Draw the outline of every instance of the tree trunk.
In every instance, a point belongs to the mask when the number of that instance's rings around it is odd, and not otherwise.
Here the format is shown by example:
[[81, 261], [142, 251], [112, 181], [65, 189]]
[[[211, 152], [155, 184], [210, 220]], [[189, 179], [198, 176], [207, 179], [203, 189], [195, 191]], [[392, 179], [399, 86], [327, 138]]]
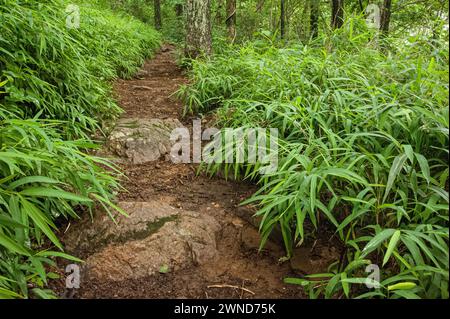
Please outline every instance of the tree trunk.
[[181, 4], [176, 4], [175, 7], [176, 16], [179, 17], [181, 17], [183, 14], [183, 4], [179, 3]]
[[285, 37], [286, 17], [285, 8], [285, 0], [280, 0], [280, 33], [281, 39], [284, 39]]
[[154, 0], [154, 20], [155, 28], [159, 31], [162, 27], [161, 13], [161, 9], [160, 0]]
[[309, 0], [310, 10], [310, 37], [313, 39], [317, 38], [319, 33], [319, 26], [318, 21], [319, 23], [319, 2], [316, 0]]
[[332, 18], [331, 25], [333, 29], [337, 29], [342, 27], [344, 20], [344, 0], [332, 0]]
[[211, 13], [211, 4], [210, 0], [186, 0], [186, 33], [185, 56], [191, 58], [195, 58], [202, 54], [210, 55], [212, 51], [211, 28], [211, 23], [210, 19]]
[[389, 33], [390, 19], [391, 15], [391, 11], [392, 1], [390, 0], [384, 0], [382, 11], [381, 13], [380, 30], [384, 35], [387, 35]]
[[235, 41], [236, 35], [236, 0], [227, 0], [226, 7], [227, 18], [226, 19], [226, 23], [228, 31], [228, 37], [230, 42], [232, 43]]

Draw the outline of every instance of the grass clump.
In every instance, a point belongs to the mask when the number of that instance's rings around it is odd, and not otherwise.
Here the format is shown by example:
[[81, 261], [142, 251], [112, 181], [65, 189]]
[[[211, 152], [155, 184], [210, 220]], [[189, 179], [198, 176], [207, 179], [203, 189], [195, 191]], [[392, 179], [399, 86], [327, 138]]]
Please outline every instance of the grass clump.
[[[204, 164], [209, 173], [222, 172], [257, 181], [261, 188], [247, 203], [256, 203], [259, 207], [258, 215], [263, 217], [260, 229], [264, 244], [274, 227], [281, 227], [288, 257], [294, 248], [325, 227], [331, 227], [344, 249], [341, 260], [331, 265], [328, 273], [304, 278], [288, 278], [286, 282], [304, 285], [311, 297], [408, 298], [448, 298], [449, 263], [448, 231], [448, 141], [449, 112], [448, 99], [448, 42], [417, 39], [384, 39], [383, 48], [389, 43], [390, 51], [380, 49], [372, 34], [364, 29], [364, 21], [349, 20], [343, 28], [332, 35], [304, 45], [296, 44], [282, 49], [259, 41], [219, 54], [207, 61], [195, 61], [191, 72], [192, 84], [181, 89], [178, 93], [185, 98], [187, 112], [206, 112], [216, 108], [220, 125], [227, 127], [270, 127], [279, 129], [279, 164], [276, 172], [260, 176], [258, 164]], [[381, 276], [374, 289], [368, 289], [366, 267], [372, 264], [381, 268]], [[312, 225], [313, 233], [306, 231]]]
[[88, 154], [88, 151], [98, 147], [90, 138], [97, 130], [102, 128], [102, 122], [117, 117], [121, 111], [112, 98], [109, 81], [119, 76], [130, 77], [159, 44], [159, 35], [149, 27], [125, 15], [118, 15], [96, 3], [79, 2], [81, 13], [80, 27], [72, 30], [66, 27], [66, 2], [57, 0], [31, 1], [0, 0], [0, 23], [2, 27], [0, 38], [0, 298], [26, 298], [31, 297], [54, 298], [53, 293], [46, 288], [47, 281], [56, 275], [50, 271], [55, 264], [54, 257], [63, 257], [76, 261], [80, 261], [63, 253], [63, 248], [58, 239], [57, 219], [75, 217], [82, 211], [91, 211], [97, 203], [108, 211], [116, 206], [112, 203], [113, 192], [119, 188], [116, 178], [117, 170], [105, 160]]

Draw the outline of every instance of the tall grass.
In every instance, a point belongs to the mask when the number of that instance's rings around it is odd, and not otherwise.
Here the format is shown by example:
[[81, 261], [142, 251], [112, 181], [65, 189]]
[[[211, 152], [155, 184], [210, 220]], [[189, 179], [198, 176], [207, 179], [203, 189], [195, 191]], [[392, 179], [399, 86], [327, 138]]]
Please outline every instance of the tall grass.
[[[185, 98], [187, 112], [207, 112], [215, 107], [220, 125], [228, 127], [271, 127], [280, 129], [280, 163], [277, 171], [269, 175], [259, 175], [257, 166], [246, 164], [204, 165], [209, 172], [216, 173], [220, 170], [259, 182], [260, 190], [246, 202], [258, 204], [261, 217], [262, 247], [276, 224], [281, 228], [288, 257], [292, 255], [293, 248], [324, 227], [332, 227], [345, 250], [341, 260], [331, 265], [328, 273], [304, 278], [287, 278], [286, 282], [304, 285], [312, 298], [368, 297], [411, 298], [448, 298], [449, 251], [448, 246], [448, 129], [449, 123], [448, 88], [448, 41], [433, 41], [426, 39], [386, 39], [392, 51], [380, 50], [371, 33], [365, 30], [363, 21], [349, 20], [344, 28], [330, 36], [305, 45], [292, 45], [286, 48], [277, 48], [272, 45], [254, 42], [218, 55], [207, 61], [193, 61], [192, 84], [181, 89], [178, 93]], [[372, 263], [382, 268], [378, 289], [367, 289], [366, 267]], [[306, 231], [306, 225], [313, 225], [313, 234]]]
[[56, 256], [79, 261], [63, 253], [63, 247], [58, 239], [57, 219], [78, 218], [79, 213], [90, 211], [96, 206], [103, 206], [108, 213], [114, 207], [113, 192], [119, 188], [116, 181], [117, 169], [103, 159], [88, 155], [88, 151], [98, 147], [89, 137], [102, 127], [102, 122], [117, 117], [121, 111], [111, 96], [111, 88], [107, 81], [120, 76], [130, 76], [159, 43], [159, 35], [149, 27], [124, 14], [120, 16], [96, 4], [81, 3], [81, 24], [79, 29], [66, 29], [65, 2], [55, 0], [31, 1], [0, 0], [0, 23], [2, 30], [0, 37], [0, 298], [26, 298], [30, 297], [53, 298], [54, 294], [45, 287], [49, 279], [56, 277], [52, 270]]

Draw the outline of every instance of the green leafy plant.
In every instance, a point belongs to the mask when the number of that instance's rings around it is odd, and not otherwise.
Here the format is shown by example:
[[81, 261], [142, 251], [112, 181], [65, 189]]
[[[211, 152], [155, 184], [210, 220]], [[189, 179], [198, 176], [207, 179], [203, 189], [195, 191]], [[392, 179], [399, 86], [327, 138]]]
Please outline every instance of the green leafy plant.
[[131, 76], [159, 44], [159, 35], [149, 27], [126, 15], [118, 15], [95, 3], [80, 2], [82, 21], [79, 29], [67, 29], [66, 24], [65, 2], [52, 0], [40, 1], [26, 1], [0, 0], [0, 24], [2, 28], [0, 39], [0, 298], [54, 298], [53, 293], [47, 289], [48, 280], [58, 277], [52, 270], [55, 265], [55, 258], [63, 258], [78, 262], [82, 261], [64, 253], [62, 245], [58, 238], [60, 219], [78, 218], [81, 213], [90, 212], [97, 206], [102, 207], [112, 216], [111, 210], [122, 212], [114, 203], [113, 193], [121, 188], [115, 180], [120, 173], [115, 166], [105, 160], [92, 155], [98, 145], [89, 138], [100, 129], [104, 121], [115, 119], [121, 112], [111, 96], [111, 89], [107, 81], [120, 76]]
[[[448, 298], [448, 129], [449, 125], [448, 88], [448, 41], [429, 41], [425, 38], [408, 39], [392, 38], [382, 40], [390, 44], [391, 51], [381, 51], [372, 31], [367, 30], [363, 21], [350, 18], [343, 28], [309, 43], [281, 48], [259, 41], [230, 49], [208, 61], [194, 61], [191, 73], [192, 84], [182, 87], [178, 94], [186, 101], [185, 113], [216, 111], [219, 124], [225, 127], [271, 127], [280, 130], [278, 171], [260, 176], [258, 164], [205, 164], [204, 168], [212, 174], [223, 172], [259, 182], [260, 190], [243, 204], [252, 203], [259, 206], [258, 214], [261, 218], [262, 247], [275, 226], [281, 229], [285, 243], [287, 255], [291, 257], [293, 248], [304, 243], [307, 224], [316, 231], [321, 227], [332, 227], [345, 249], [343, 261], [333, 266], [329, 273], [303, 279], [287, 281], [306, 285], [312, 297], [337, 297]], [[362, 268], [368, 261], [381, 267], [381, 287], [373, 292], [362, 285], [365, 274]]]

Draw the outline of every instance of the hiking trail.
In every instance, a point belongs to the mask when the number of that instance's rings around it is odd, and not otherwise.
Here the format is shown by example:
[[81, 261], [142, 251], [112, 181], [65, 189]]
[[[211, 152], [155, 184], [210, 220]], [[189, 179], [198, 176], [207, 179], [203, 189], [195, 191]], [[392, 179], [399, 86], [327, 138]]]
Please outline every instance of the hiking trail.
[[[187, 82], [187, 78], [175, 62], [173, 46], [165, 45], [152, 60], [146, 62], [141, 71], [132, 80], [116, 80], [114, 90], [120, 105], [125, 111], [106, 144], [112, 151], [118, 164], [126, 177], [121, 182], [126, 190], [118, 194], [118, 204], [130, 217], [117, 216], [117, 226], [104, 211], [97, 212], [93, 220], [86, 214], [81, 222], [72, 222], [62, 239], [70, 253], [86, 261], [82, 269], [81, 287], [73, 294], [74, 298], [303, 298], [301, 287], [283, 284], [283, 279], [287, 277], [298, 277], [289, 262], [280, 263], [279, 259], [285, 255], [281, 244], [269, 242], [263, 251], [259, 252], [259, 233], [251, 217], [256, 211], [251, 207], [242, 207], [238, 204], [256, 191], [255, 186], [244, 182], [229, 181], [216, 177], [211, 178], [203, 174], [196, 175], [197, 166], [193, 164], [175, 164], [169, 160], [170, 141], [168, 137], [172, 128], [183, 126], [192, 128], [192, 121], [181, 118], [182, 104], [172, 96], [179, 86]], [[315, 271], [321, 266], [309, 258], [299, 258], [310, 271]]]

